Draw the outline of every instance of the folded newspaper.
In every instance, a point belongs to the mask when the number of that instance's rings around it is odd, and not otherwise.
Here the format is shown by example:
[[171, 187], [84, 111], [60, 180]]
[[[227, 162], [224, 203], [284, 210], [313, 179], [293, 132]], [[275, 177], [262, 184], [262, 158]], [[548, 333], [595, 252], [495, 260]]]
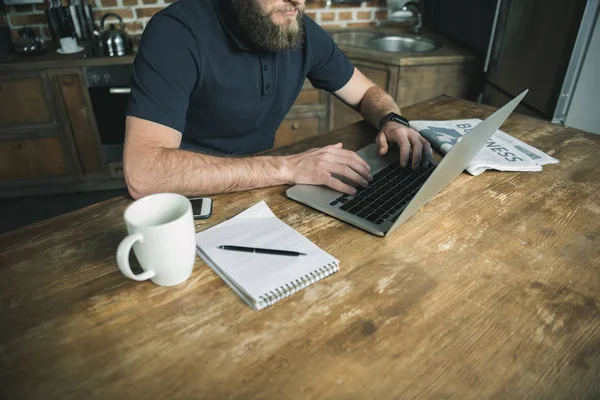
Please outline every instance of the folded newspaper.
[[[487, 169], [493, 169], [501, 171], [542, 171], [542, 165], [558, 163], [560, 161], [533, 147], [501, 131], [497, 130], [471, 162], [465, 170], [476, 177]], [[465, 119], [461, 120], [453, 120], [433, 121], [415, 120], [410, 122], [411, 127], [420, 132], [423, 137], [429, 141], [433, 149], [443, 154], [447, 153], [459, 139], [463, 135], [480, 123], [481, 119]]]

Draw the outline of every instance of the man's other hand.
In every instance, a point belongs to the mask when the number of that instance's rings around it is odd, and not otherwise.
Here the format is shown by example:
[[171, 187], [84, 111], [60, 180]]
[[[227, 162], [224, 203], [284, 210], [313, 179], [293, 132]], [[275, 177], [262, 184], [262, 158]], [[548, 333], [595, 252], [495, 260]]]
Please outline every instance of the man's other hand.
[[416, 170], [419, 166], [428, 167], [432, 158], [432, 151], [431, 146], [428, 141], [424, 138], [416, 131], [406, 126], [392, 121], [385, 124], [383, 128], [376, 137], [376, 143], [380, 154], [383, 155], [387, 153], [391, 141], [398, 144], [400, 151], [400, 156], [399, 160], [402, 167], [407, 167], [412, 147], [412, 160], [411, 167]]
[[431, 144], [415, 130], [401, 124], [392, 121], [385, 124], [383, 128], [376, 137], [376, 143], [380, 154], [383, 155], [387, 153], [391, 141], [398, 144], [400, 151], [400, 155], [399, 160], [402, 167], [407, 167], [412, 147], [412, 160], [411, 167], [416, 170], [421, 166], [427, 168], [431, 162], [432, 156]]
[[341, 142], [337, 144], [309, 150], [305, 152], [290, 156], [285, 156], [285, 165], [287, 177], [287, 181], [291, 184], [302, 184], [325, 185], [330, 187], [335, 190], [352, 195], [356, 193], [355, 187], [349, 185], [333, 176], [336, 175], [346, 178], [352, 182], [357, 186], [360, 185], [366, 187], [372, 179], [368, 163], [352, 151], [343, 149]]

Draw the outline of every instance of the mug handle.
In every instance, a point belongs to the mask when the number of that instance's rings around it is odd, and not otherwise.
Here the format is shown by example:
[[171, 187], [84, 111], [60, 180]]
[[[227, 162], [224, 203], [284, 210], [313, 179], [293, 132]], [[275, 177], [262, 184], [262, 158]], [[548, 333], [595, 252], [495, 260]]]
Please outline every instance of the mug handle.
[[133, 280], [138, 281], [142, 281], [147, 280], [155, 276], [157, 274], [153, 271], [146, 271], [136, 276], [132, 271], [129, 262], [129, 256], [131, 249], [135, 242], [139, 241], [143, 243], [143, 235], [140, 233], [135, 233], [124, 238], [119, 245], [117, 251], [116, 257], [118, 266], [121, 272], [127, 277]]

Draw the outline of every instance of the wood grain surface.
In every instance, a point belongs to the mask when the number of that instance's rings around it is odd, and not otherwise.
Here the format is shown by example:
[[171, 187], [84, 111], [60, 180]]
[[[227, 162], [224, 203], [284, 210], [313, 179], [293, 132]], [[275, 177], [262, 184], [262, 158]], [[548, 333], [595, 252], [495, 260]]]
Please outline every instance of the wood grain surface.
[[83, 175], [102, 174], [104, 165], [100, 152], [102, 151], [99, 136], [96, 125], [94, 122], [93, 109], [87, 105], [91, 102], [86, 98], [85, 81], [84, 73], [74, 70], [69, 73], [56, 76], [58, 87], [66, 112], [66, 116], [69, 123], [70, 132], [78, 155], [77, 161], [81, 166]]
[[16, 79], [12, 76], [5, 77], [0, 78], [0, 128], [9, 129], [21, 125], [49, 125], [54, 123], [47, 100], [47, 95], [45, 91], [45, 77], [39, 76], [33, 76], [21, 77]]
[[[127, 232], [121, 217], [131, 199], [116, 198], [0, 236], [0, 397], [8, 399], [248, 399], [597, 398], [600, 392], [600, 137], [513, 113], [502, 129], [558, 158], [561, 164], [545, 166], [543, 172], [525, 173], [486, 172], [478, 177], [463, 174], [389, 237], [379, 238], [287, 199], [282, 186], [214, 197], [213, 217], [196, 224], [199, 232], [265, 200], [277, 216], [340, 260], [341, 271], [260, 312], [250, 309], [199, 258], [189, 281], [170, 289], [128, 280], [116, 269], [115, 249]], [[410, 119], [485, 118], [493, 109], [444, 96], [403, 110]], [[278, 155], [341, 140], [349, 149], [371, 142], [374, 133], [362, 122], [276, 151]]]

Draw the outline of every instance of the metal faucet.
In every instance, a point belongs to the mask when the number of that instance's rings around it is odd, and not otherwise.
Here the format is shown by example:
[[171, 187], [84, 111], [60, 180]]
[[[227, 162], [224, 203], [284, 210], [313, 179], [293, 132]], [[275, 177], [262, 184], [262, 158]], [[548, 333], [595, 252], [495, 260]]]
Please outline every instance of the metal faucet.
[[408, 9], [410, 8], [408, 7], [413, 8], [412, 12], [417, 18], [417, 23], [413, 25], [412, 30], [412, 32], [416, 34], [416, 35], [420, 35], [422, 32], [423, 21], [422, 20], [422, 13], [417, 3], [413, 1], [408, 1], [410, 2], [405, 3], [401, 10], [406, 11], [412, 11]]

